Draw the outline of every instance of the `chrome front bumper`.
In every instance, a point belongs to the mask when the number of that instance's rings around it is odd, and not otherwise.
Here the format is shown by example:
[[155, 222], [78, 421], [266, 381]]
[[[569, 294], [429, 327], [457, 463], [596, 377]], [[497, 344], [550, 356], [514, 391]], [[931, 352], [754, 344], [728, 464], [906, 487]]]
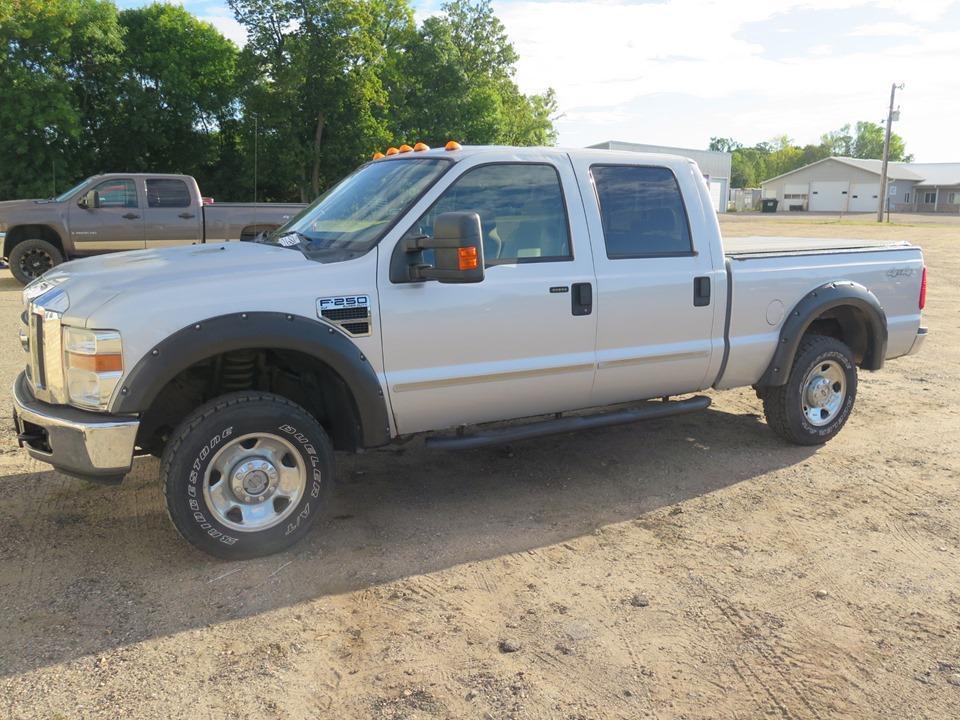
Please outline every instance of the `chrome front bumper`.
[[35, 459], [48, 463], [61, 472], [81, 478], [104, 482], [119, 481], [131, 468], [135, 442], [139, 424], [138, 419], [84, 411], [69, 406], [48, 404], [36, 399], [23, 372], [15, 380], [12, 393], [15, 425], [19, 444]]
[[928, 328], [924, 327], [918, 327], [917, 334], [913, 344], [907, 354], [910, 355], [918, 353], [923, 345], [928, 333]]

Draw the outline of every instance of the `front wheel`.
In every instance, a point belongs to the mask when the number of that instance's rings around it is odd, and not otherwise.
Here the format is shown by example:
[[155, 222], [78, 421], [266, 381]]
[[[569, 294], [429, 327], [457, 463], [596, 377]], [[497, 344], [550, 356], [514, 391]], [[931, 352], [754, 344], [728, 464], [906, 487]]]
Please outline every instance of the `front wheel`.
[[22, 240], [12, 248], [9, 255], [9, 264], [11, 272], [16, 279], [23, 284], [27, 284], [55, 266], [61, 264], [64, 260], [63, 255], [58, 248], [49, 242], [36, 238]]
[[328, 502], [334, 474], [333, 451], [327, 435], [314, 418], [298, 405], [271, 393], [243, 392], [222, 396], [201, 407], [185, 419], [174, 432], [162, 456], [161, 471], [169, 516], [182, 536], [204, 552], [226, 559], [245, 559], [279, 552], [302, 539], [321, 515]]
[[841, 430], [853, 409], [857, 391], [858, 378], [854, 355], [848, 346], [840, 340], [828, 336], [810, 335], [801, 342], [786, 385], [761, 388], [764, 411], [768, 424], [774, 432], [792, 443], [803, 445], [824, 444]]

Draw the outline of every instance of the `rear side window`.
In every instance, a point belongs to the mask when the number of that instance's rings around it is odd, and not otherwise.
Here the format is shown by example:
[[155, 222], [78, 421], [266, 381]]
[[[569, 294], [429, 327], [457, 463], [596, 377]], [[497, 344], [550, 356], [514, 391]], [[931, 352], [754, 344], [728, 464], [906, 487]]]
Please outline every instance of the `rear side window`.
[[611, 259], [687, 255], [693, 252], [688, 222], [679, 186], [671, 170], [664, 167], [596, 165], [591, 167], [603, 226], [607, 257]]
[[146, 185], [148, 204], [149, 208], [173, 208], [188, 207], [192, 204], [188, 187], [184, 181], [175, 179], [152, 179], [146, 181]]
[[434, 219], [442, 213], [459, 211], [476, 212], [480, 217], [483, 236], [485, 265], [568, 260], [572, 258], [567, 216], [558, 172], [552, 165], [527, 163], [519, 164], [506, 163], [481, 166], [469, 170], [456, 180], [418, 221], [412, 232], [432, 236]]
[[138, 208], [138, 203], [136, 189], [132, 180], [118, 179], [102, 182], [93, 189], [99, 194], [100, 208]]

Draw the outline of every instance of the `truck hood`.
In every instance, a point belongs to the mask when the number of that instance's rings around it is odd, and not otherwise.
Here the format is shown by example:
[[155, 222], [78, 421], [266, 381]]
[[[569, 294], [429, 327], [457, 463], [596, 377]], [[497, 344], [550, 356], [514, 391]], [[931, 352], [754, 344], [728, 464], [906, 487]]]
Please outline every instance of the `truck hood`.
[[254, 277], [262, 279], [272, 276], [275, 283], [279, 274], [317, 264], [306, 259], [298, 250], [246, 242], [198, 245], [106, 254], [72, 261], [63, 264], [46, 273], [41, 279], [64, 287], [71, 302], [66, 317], [83, 322], [98, 309], [115, 297], [128, 294], [148, 298], [182, 292], [191, 295], [213, 284], [220, 286], [235, 284], [238, 300], [244, 287]]
[[42, 202], [49, 202], [48, 200], [34, 199], [18, 199], [14, 200], [0, 201], [0, 210]]

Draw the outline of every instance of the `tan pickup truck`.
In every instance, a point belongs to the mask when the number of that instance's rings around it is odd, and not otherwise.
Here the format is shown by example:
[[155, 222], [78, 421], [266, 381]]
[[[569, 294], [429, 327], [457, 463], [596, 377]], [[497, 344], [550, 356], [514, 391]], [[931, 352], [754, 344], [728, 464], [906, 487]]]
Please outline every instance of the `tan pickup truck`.
[[202, 196], [194, 178], [186, 175], [115, 173], [90, 177], [57, 197], [46, 200], [21, 200], [0, 202], [0, 236], [3, 259], [8, 261], [13, 276], [25, 284], [64, 260], [106, 252], [252, 239], [285, 223], [305, 206], [298, 204], [264, 204], [214, 203]]

